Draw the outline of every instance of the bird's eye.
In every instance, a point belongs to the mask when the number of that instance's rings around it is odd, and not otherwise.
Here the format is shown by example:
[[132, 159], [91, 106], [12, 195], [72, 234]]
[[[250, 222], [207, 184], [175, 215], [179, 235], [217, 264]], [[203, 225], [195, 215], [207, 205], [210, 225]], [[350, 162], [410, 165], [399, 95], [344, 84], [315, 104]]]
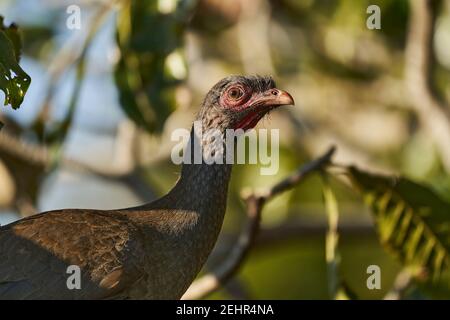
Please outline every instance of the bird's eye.
[[242, 89], [238, 88], [232, 88], [228, 91], [228, 95], [231, 99], [236, 100], [242, 97], [243, 95], [244, 94]]

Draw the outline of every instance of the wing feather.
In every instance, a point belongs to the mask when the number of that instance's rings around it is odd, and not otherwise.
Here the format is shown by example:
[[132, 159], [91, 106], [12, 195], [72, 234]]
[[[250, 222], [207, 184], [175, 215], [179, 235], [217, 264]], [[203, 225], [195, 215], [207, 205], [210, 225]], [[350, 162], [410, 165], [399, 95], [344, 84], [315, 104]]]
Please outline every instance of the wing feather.
[[[126, 295], [126, 289], [143, 276], [142, 260], [145, 254], [138, 229], [122, 214], [116, 211], [78, 210], [74, 209], [48, 212], [27, 218], [0, 228], [0, 299], [97, 299], [113, 297], [122, 294]], [[68, 265], [78, 265], [81, 271], [81, 289], [68, 289], [66, 282], [70, 274], [66, 273]]]

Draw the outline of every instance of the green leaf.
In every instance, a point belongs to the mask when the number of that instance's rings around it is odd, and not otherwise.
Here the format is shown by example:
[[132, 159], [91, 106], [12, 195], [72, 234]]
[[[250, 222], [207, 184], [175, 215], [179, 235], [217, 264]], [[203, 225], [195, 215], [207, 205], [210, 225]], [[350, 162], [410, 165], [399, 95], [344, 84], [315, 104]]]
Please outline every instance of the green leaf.
[[10, 104], [12, 108], [16, 109], [20, 107], [31, 81], [31, 79], [22, 69], [19, 65], [19, 62], [21, 50], [21, 39], [17, 27], [13, 24], [8, 27], [4, 26], [3, 21], [3, 17], [0, 16], [0, 88], [5, 94], [5, 105]]
[[423, 280], [428, 284], [450, 288], [448, 280], [450, 261], [450, 204], [440, 198], [436, 193], [426, 186], [416, 183], [405, 178], [401, 178], [371, 174], [361, 171], [354, 167], [349, 167], [348, 171], [352, 181], [363, 193], [367, 203], [371, 206], [380, 240], [389, 250], [395, 254], [408, 269], [412, 272], [416, 279]]
[[[124, 112], [138, 125], [150, 132], [160, 132], [167, 118], [175, 108], [175, 89], [186, 76], [185, 71], [186, 66], [182, 52], [183, 38], [186, 23], [192, 8], [196, 2], [191, 0], [180, 0], [172, 12], [160, 12], [155, 1], [133, 1], [123, 8], [119, 15], [117, 22], [117, 42], [121, 52], [120, 59], [115, 70], [115, 79], [119, 92], [119, 99]], [[170, 61], [177, 60], [176, 65], [182, 72], [174, 72], [170, 67]]]

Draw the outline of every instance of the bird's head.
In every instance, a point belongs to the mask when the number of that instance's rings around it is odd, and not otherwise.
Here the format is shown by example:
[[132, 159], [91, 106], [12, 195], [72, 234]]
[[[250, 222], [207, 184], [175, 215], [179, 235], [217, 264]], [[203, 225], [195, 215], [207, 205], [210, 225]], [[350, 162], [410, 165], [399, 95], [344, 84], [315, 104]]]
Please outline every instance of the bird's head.
[[291, 95], [285, 91], [276, 88], [274, 80], [270, 77], [254, 76], [230, 76], [220, 81], [209, 91], [204, 100], [198, 117], [202, 121], [204, 129], [218, 129], [224, 131], [227, 129], [241, 129], [245, 131], [255, 127], [261, 118], [274, 108], [284, 105], [293, 105], [294, 101]]

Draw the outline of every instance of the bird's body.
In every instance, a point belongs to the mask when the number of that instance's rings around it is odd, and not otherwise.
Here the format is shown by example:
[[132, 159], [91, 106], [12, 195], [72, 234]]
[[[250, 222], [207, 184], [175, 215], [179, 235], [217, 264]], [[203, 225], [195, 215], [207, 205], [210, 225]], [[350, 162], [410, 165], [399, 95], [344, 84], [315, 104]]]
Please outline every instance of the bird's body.
[[[138, 207], [107, 211], [84, 209], [67, 209], [47, 212], [26, 218], [0, 228], [0, 299], [177, 299], [181, 297], [201, 269], [216, 242], [225, 214], [228, 184], [231, 172], [231, 164], [203, 164], [184, 164], [179, 180], [169, 193], [154, 202]], [[204, 106], [222, 98], [223, 93], [218, 94], [219, 86], [222, 93], [234, 82], [226, 78], [214, 87], [205, 100], [198, 118], [206, 126], [217, 126], [223, 131], [234, 123], [248, 123], [239, 118], [231, 120], [214, 106]], [[250, 78], [238, 77], [236, 81], [243, 83], [248, 79], [258, 81], [264, 92], [274, 88], [274, 82], [265, 78]], [[80, 288], [70, 288], [71, 265], [79, 267], [81, 274]], [[217, 152], [206, 137], [199, 142], [209, 151]], [[192, 130], [191, 140], [197, 139]], [[277, 104], [289, 104], [287, 100]]]
[[[224, 179], [227, 183], [229, 176], [229, 167], [219, 165], [202, 168], [199, 164], [197, 180], [181, 179], [172, 191], [162, 198], [150, 204], [141, 207], [110, 211], [76, 209], [52, 211], [30, 217], [4, 227], [0, 232], [1, 272], [0, 297], [17, 299], [59, 298], [68, 299], [137, 298], [168, 299], [180, 298], [201, 268], [213, 246], [220, 230], [226, 203], [226, 183], [215, 186], [207, 185]], [[69, 276], [66, 269], [71, 265], [79, 266], [82, 271], [81, 289], [68, 290], [66, 282]], [[182, 195], [192, 191], [198, 196], [188, 199]], [[192, 181], [193, 190], [184, 185], [184, 181]], [[205, 192], [214, 186], [218, 193]]]

